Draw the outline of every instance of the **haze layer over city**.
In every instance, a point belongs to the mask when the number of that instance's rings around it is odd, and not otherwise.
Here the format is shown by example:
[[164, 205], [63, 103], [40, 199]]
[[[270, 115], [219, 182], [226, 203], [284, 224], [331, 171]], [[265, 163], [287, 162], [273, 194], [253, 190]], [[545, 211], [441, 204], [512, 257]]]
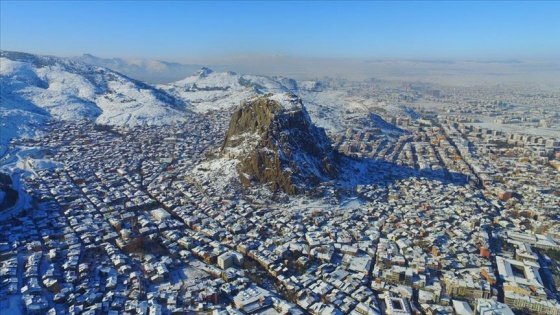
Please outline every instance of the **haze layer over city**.
[[560, 3], [551, 1], [450, 2], [226, 1], [218, 2], [144, 1], [0, 1], [0, 314], [17, 314], [537, 314], [560, 315], [560, 18]]

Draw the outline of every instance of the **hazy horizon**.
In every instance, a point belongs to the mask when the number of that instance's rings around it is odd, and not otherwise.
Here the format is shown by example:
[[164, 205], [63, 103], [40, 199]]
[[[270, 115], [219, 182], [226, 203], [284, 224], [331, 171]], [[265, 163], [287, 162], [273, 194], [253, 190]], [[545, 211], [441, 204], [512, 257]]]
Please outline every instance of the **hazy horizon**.
[[[133, 69], [115, 66], [117, 71], [154, 83], [176, 80], [191, 74], [194, 66], [207, 66], [218, 71], [232, 70], [238, 73], [287, 76], [299, 79], [312, 79], [327, 76], [358, 80], [374, 77], [383, 79], [420, 80], [462, 85], [502, 82], [560, 83], [560, 42], [558, 38], [560, 2], [331, 2], [173, 2], [86, 2], [51, 1], [47, 2], [22, 2], [2, 1], [0, 13], [0, 49], [61, 57], [79, 57], [86, 53], [104, 59], [121, 58], [132, 62]], [[175, 62], [188, 66], [171, 70], [148, 64], [152, 60]]]
[[68, 58], [109, 68], [152, 84], [173, 82], [191, 75], [203, 67], [208, 67], [217, 72], [232, 71], [242, 74], [250, 74], [270, 76], [283, 76], [300, 80], [317, 79], [329, 77], [359, 81], [372, 78], [390, 80], [427, 82], [438, 84], [463, 86], [491, 84], [547, 84], [556, 85], [560, 84], [560, 62], [553, 60], [465, 60], [435, 59], [429, 60], [395, 59], [330, 58], [308, 57], [297, 57], [281, 55], [263, 55], [227, 56], [220, 58], [178, 59], [156, 59], [120, 56], [102, 57], [87, 53], [71, 56], [50, 55], [56, 57]]

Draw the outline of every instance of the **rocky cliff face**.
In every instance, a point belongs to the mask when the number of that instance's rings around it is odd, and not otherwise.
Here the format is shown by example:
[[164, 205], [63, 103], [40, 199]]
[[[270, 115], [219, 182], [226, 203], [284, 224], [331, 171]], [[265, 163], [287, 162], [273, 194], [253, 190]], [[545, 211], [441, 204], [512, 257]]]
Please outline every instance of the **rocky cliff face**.
[[330, 142], [324, 130], [315, 126], [312, 122], [301, 100], [292, 94], [268, 94], [247, 100], [234, 112], [222, 147], [222, 154], [240, 160], [238, 171], [241, 182], [247, 186], [253, 183], [261, 183], [267, 185], [274, 191], [282, 191], [291, 195], [301, 193], [324, 181], [332, 180], [337, 177], [340, 171], [337, 165], [337, 157], [335, 152], [331, 149]]

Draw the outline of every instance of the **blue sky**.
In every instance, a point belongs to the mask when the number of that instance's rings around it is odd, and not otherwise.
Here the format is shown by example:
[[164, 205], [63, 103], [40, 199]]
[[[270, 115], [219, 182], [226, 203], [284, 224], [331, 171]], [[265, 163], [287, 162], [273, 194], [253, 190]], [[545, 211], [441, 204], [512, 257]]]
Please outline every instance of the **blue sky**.
[[167, 59], [178, 59], [248, 55], [279, 55], [303, 57], [417, 59], [560, 59], [560, 1], [533, 2], [507, 1], [490, 2], [482, 1], [464, 2], [438, 1], [430, 2], [408, 1], [381, 2], [377, 1], [356, 2], [318, 1], [307, 2], [291, 1], [272, 2], [258, 1], [243, 2], [121, 1], [35, 1], [27, 2], [1, 0], [0, 5], [0, 49], [64, 56], [80, 55], [86, 53], [104, 57], [141, 57]]

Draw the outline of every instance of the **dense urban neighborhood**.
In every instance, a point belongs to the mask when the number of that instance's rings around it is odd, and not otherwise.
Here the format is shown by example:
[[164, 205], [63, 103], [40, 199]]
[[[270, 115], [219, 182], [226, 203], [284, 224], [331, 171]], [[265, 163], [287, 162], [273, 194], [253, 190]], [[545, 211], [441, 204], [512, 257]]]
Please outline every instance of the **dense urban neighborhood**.
[[[42, 134], [29, 138], [12, 138], [0, 160], [3, 165], [18, 164], [7, 184], [20, 195], [0, 213], [0, 309], [8, 314], [455, 314], [537, 314], [560, 315], [560, 128], [559, 93], [449, 87], [373, 80], [358, 83], [326, 77], [300, 92], [304, 103], [309, 100], [309, 116], [328, 131], [332, 148], [349, 162], [341, 180], [327, 181], [293, 197], [258, 184], [244, 185], [237, 180], [236, 163], [220, 151], [234, 107], [186, 113], [184, 120], [166, 124], [108, 125], [85, 120], [48, 120]], [[319, 106], [323, 97], [335, 95], [345, 96], [336, 104], [355, 104], [342, 108], [332, 105]], [[198, 87], [196, 94], [228, 91]], [[257, 89], [251, 84], [242, 91]], [[200, 102], [212, 102], [200, 95]]]

